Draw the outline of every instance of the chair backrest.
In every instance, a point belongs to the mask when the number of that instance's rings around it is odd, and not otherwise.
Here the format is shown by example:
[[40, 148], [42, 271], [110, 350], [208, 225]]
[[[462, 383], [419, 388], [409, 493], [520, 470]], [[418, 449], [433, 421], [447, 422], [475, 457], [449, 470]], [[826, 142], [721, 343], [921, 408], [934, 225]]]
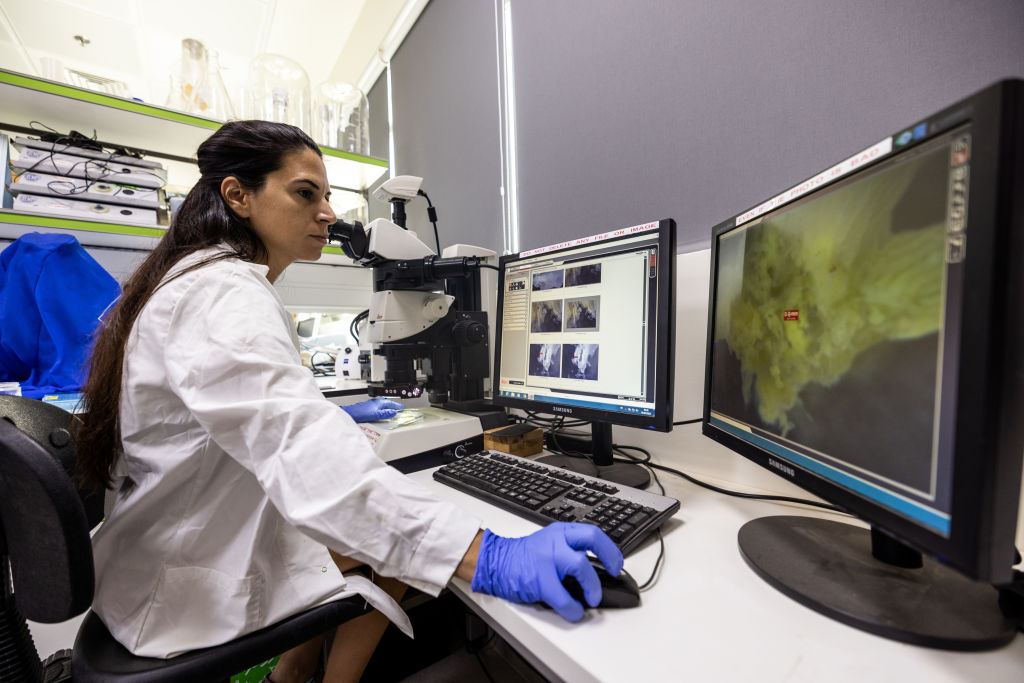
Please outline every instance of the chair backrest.
[[[76, 455], [73, 433], [80, 423], [79, 419], [67, 411], [50, 403], [28, 398], [8, 395], [0, 395], [0, 417], [5, 419], [33, 439], [57, 460], [73, 480], [76, 466]], [[104, 516], [103, 506], [105, 490], [101, 489], [78, 488], [78, 492], [84, 506], [90, 530], [101, 522]]]
[[[38, 442], [20, 429], [15, 419], [0, 412], [0, 560], [9, 556], [15, 603], [22, 615], [31, 620], [44, 623], [57, 623], [82, 613], [91, 605], [94, 589], [94, 574], [89, 522], [79, 494], [63, 464]], [[38, 414], [38, 410], [26, 408], [27, 412]]]

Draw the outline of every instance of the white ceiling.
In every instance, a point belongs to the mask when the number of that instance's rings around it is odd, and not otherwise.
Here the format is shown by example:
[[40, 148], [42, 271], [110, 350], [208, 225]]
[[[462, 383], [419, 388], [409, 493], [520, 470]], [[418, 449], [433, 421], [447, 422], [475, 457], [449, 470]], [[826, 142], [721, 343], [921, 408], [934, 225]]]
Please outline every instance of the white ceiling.
[[[309, 75], [312, 88], [329, 79], [353, 83], [370, 79], [386, 36], [395, 37], [395, 27], [404, 23], [406, 32], [427, 2], [423, 0], [0, 0], [0, 68], [43, 76], [46, 58], [58, 60], [65, 67], [124, 82], [131, 96], [160, 105], [167, 100], [171, 72], [176, 72], [183, 38], [195, 38], [219, 53], [223, 77], [237, 113], [250, 59], [266, 51], [283, 55], [299, 63]], [[89, 41], [84, 46], [74, 35]]]

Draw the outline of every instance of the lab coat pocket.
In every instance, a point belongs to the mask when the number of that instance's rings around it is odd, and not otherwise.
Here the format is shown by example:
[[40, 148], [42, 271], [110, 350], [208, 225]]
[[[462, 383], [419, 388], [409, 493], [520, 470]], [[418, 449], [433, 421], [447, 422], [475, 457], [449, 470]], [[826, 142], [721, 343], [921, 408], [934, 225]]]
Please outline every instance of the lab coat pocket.
[[165, 567], [155, 593], [150, 611], [140, 632], [140, 645], [172, 655], [198, 648], [222, 644], [261, 627], [265, 594], [263, 579], [259, 574], [236, 578], [215, 569], [191, 566], [187, 567]]

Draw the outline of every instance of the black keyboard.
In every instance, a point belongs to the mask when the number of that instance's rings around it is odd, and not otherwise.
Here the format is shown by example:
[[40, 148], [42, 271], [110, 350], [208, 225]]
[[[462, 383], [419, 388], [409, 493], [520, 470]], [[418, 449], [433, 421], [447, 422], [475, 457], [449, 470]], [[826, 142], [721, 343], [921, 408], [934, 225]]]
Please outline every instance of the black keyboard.
[[679, 509], [679, 501], [649, 492], [578, 474], [531, 460], [494, 451], [483, 451], [462, 458], [435, 471], [433, 475], [435, 480], [493, 504], [526, 519], [542, 524], [558, 521], [591, 523], [600, 527], [613, 539], [624, 554], [630, 552]]

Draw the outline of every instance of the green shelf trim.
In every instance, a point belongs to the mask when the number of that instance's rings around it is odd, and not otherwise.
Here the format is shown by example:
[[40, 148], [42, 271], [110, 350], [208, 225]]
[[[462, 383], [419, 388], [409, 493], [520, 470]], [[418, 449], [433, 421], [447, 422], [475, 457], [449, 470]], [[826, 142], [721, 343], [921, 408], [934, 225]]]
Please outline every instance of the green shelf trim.
[[[77, 87], [44, 80], [21, 74], [0, 69], [0, 83], [16, 86], [43, 93], [59, 96], [165, 120], [195, 126], [213, 131], [223, 126], [222, 122], [171, 110], [141, 102], [108, 95]], [[387, 161], [344, 151], [329, 147], [319, 146], [325, 156], [353, 161], [386, 169], [389, 165]]]
[[326, 155], [330, 156], [378, 166], [384, 168], [388, 168], [388, 161], [360, 155], [340, 150], [333, 148], [320, 146], [321, 151]]
[[103, 94], [75, 87], [38, 79], [10, 72], [0, 70], [0, 82], [37, 91], [145, 115], [214, 130], [222, 126], [221, 122], [169, 110], [145, 103]]
[[68, 229], [134, 235], [160, 238], [166, 233], [165, 229], [70, 219], [49, 216], [12, 212], [2, 212], [0, 216], [0, 223], [5, 223], [62, 229]]

